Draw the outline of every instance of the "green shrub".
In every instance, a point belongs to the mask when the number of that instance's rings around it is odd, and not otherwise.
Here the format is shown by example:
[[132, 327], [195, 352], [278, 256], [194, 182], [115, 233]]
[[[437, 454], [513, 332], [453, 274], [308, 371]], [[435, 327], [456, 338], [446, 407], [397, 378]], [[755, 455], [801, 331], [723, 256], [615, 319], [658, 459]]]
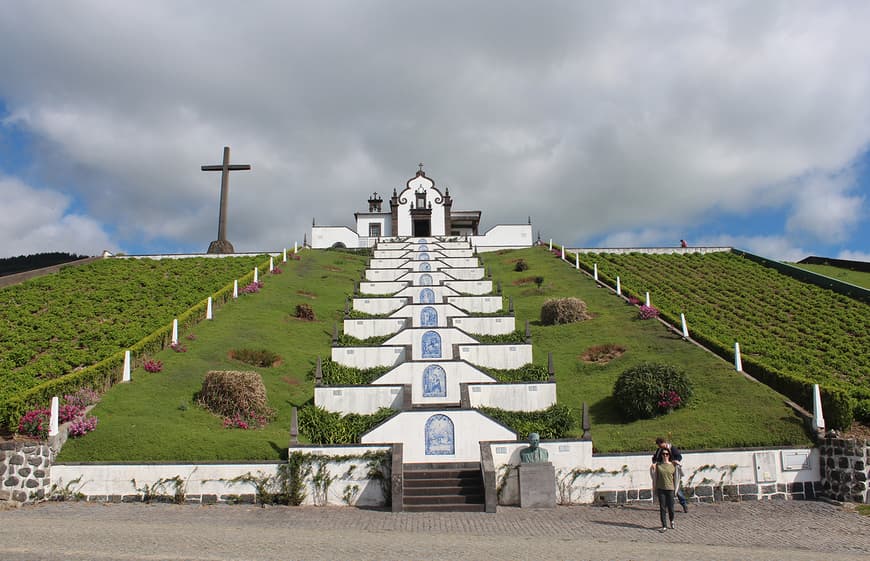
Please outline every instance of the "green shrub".
[[670, 365], [651, 363], [644, 363], [625, 370], [615, 382], [613, 395], [620, 409], [629, 420], [650, 418], [674, 408], [682, 407], [692, 396], [692, 385], [685, 373]]
[[280, 356], [270, 350], [264, 349], [254, 350], [256, 349], [235, 349], [229, 352], [231, 358], [250, 365], [258, 367], [271, 367], [280, 360]]
[[475, 366], [498, 381], [503, 383], [526, 382], [547, 382], [549, 379], [549, 374], [547, 368], [543, 366], [530, 363], [519, 368], [515, 369], [502, 369], [486, 368]]
[[[322, 361], [321, 367], [322, 377], [322, 384], [327, 386], [336, 385], [367, 385], [372, 383], [376, 379], [391, 369], [391, 367], [385, 366], [366, 369], [360, 369], [343, 365], [334, 361], [329, 358], [327, 358]], [[315, 380], [316, 370], [316, 365], [308, 373], [307, 377], [311, 380]]]
[[320, 407], [309, 405], [299, 409], [298, 414], [299, 431], [307, 437], [312, 444], [345, 444], [358, 443], [362, 435], [391, 416], [395, 415], [398, 411], [388, 408], [381, 408], [376, 412], [369, 415], [352, 414], [343, 415], [337, 412], [330, 412]]
[[567, 298], [552, 299], [545, 302], [541, 309], [541, 322], [545, 325], [565, 324], [577, 322], [592, 318], [587, 312], [585, 301], [576, 298], [571, 297]]
[[509, 411], [497, 408], [485, 407], [479, 407], [480, 411], [516, 432], [518, 437], [522, 439], [532, 432], [537, 432], [542, 439], [556, 439], [565, 437], [574, 428], [575, 420], [571, 409], [564, 405], [555, 404], [544, 410], [540, 411]]

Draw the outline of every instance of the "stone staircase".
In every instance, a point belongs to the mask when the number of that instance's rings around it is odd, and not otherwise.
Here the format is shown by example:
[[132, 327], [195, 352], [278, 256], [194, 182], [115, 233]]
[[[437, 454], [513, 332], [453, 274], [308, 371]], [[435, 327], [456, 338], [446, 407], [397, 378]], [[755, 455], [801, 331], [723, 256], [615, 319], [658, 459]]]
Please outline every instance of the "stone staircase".
[[404, 464], [403, 510], [409, 512], [437, 511], [442, 512], [485, 512], [484, 484], [482, 479], [480, 462], [459, 462], [457, 463], [426, 463]]

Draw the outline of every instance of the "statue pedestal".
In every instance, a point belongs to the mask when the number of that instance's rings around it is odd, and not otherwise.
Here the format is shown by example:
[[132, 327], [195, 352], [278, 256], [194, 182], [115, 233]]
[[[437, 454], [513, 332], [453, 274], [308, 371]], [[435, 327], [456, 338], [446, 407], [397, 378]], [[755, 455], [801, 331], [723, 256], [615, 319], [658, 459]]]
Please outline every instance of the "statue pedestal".
[[523, 463], [518, 466], [518, 471], [520, 502], [520, 508], [554, 508], [556, 504], [555, 479], [555, 469], [551, 462], [545, 463]]
[[225, 240], [217, 240], [211, 242], [207, 251], [208, 254], [231, 254], [235, 253], [234, 249], [232, 245], [229, 241]]

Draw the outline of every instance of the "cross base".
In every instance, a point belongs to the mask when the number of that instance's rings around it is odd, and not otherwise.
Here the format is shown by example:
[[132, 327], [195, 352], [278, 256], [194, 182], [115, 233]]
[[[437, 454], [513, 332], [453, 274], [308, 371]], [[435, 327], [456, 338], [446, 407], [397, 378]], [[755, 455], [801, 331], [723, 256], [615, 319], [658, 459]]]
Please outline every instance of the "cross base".
[[211, 254], [231, 254], [235, 253], [233, 246], [228, 240], [217, 240], [211, 242], [206, 253]]

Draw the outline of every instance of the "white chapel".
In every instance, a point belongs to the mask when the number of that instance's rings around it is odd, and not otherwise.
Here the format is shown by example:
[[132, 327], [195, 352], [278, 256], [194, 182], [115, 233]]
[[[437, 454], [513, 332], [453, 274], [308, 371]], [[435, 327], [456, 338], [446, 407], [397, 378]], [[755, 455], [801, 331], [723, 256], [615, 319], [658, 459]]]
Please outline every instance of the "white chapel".
[[433, 179], [427, 177], [421, 165], [415, 176], [407, 181], [401, 191], [394, 189], [389, 201], [389, 209], [385, 211], [383, 207], [383, 198], [375, 191], [368, 200], [368, 211], [355, 213], [355, 228], [344, 226], [322, 226], [312, 225], [311, 244], [314, 249], [336, 247], [359, 248], [374, 246], [379, 240], [399, 239], [414, 237], [463, 238], [480, 251], [491, 251], [502, 249], [528, 247], [533, 244], [531, 224], [498, 225], [480, 235], [481, 210], [459, 211], [453, 209], [453, 201], [448, 189], [440, 190]]

